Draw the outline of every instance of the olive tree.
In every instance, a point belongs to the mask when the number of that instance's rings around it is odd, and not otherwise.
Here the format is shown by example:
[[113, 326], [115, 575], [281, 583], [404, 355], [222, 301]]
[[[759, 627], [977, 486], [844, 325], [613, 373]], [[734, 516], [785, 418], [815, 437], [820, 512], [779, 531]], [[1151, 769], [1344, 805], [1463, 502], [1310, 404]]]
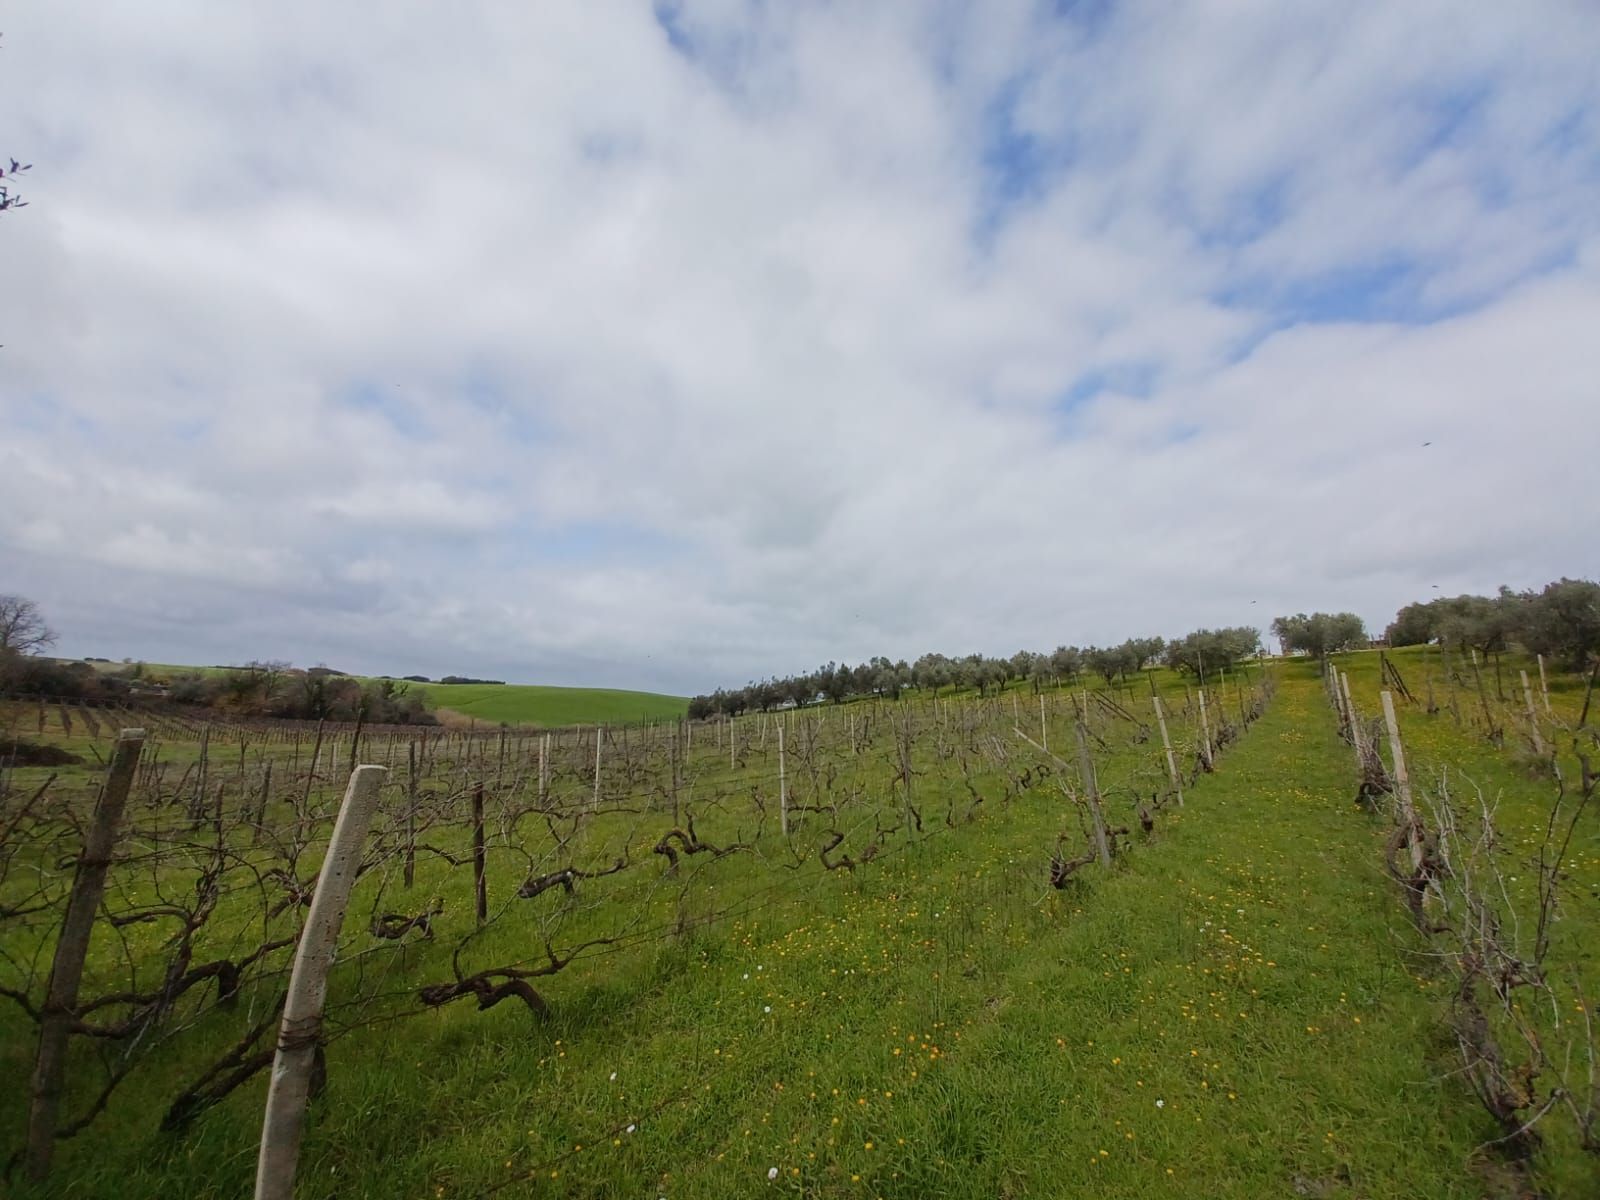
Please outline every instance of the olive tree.
[[1240, 661], [1254, 654], [1259, 646], [1259, 631], [1250, 626], [1195, 630], [1184, 637], [1167, 643], [1164, 658], [1167, 665], [1179, 671], [1194, 674], [1203, 681], [1209, 673], [1234, 667]]
[[1574, 670], [1583, 670], [1595, 656], [1600, 655], [1600, 582], [1564, 578], [1549, 584], [1538, 594], [1527, 597], [1522, 606], [1517, 639], [1528, 651], [1557, 658]]
[[1333, 613], [1316, 612], [1308, 616], [1304, 613], [1276, 618], [1272, 625], [1273, 632], [1281, 641], [1286, 652], [1301, 652], [1323, 660], [1330, 654], [1363, 646], [1369, 641], [1361, 617], [1349, 612]]

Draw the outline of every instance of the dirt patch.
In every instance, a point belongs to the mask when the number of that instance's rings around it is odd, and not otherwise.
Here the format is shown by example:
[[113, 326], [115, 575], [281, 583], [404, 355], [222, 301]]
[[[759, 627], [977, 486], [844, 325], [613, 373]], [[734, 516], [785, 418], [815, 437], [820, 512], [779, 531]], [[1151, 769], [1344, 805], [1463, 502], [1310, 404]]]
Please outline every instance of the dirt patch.
[[84, 761], [82, 757], [56, 746], [19, 741], [11, 745], [0, 744], [0, 760], [15, 766], [57, 766], [79, 764]]

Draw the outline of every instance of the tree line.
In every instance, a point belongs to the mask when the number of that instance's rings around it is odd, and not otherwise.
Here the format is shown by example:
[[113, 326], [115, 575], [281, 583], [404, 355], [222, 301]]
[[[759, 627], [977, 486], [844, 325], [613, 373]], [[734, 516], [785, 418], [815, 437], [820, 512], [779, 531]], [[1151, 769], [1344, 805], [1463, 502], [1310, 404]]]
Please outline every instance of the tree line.
[[379, 724], [437, 724], [421, 694], [404, 681], [387, 678], [364, 681], [342, 673], [316, 670], [297, 671], [283, 662], [252, 662], [244, 666], [211, 673], [189, 673], [174, 677], [167, 686], [166, 698], [174, 703], [199, 705], [240, 715], [307, 720], [361, 721]]
[[1386, 631], [1386, 641], [1394, 647], [1437, 642], [1486, 655], [1501, 653], [1516, 644], [1529, 653], [1544, 655], [1575, 671], [1587, 670], [1600, 654], [1600, 582], [1563, 577], [1539, 590], [1518, 590], [1502, 585], [1494, 596], [1465, 594], [1409, 604], [1402, 608]]
[[379, 724], [436, 724], [421, 694], [403, 681], [386, 678], [364, 681], [323, 665], [300, 671], [283, 662], [259, 661], [209, 672], [189, 671], [154, 680], [143, 663], [131, 663], [116, 671], [97, 671], [89, 660], [66, 662], [44, 656], [57, 639], [36, 603], [18, 595], [0, 594], [0, 694], [69, 702], [112, 703], [133, 706], [161, 702], [209, 708], [240, 716], [317, 720], [362, 721]]
[[[1259, 631], [1251, 626], [1196, 630], [1179, 639], [1131, 638], [1113, 647], [1063, 645], [1048, 653], [1021, 651], [1011, 657], [923, 655], [911, 663], [879, 656], [854, 666], [830, 662], [810, 672], [761, 680], [692, 697], [688, 716], [699, 719], [875, 696], [896, 700], [910, 688], [934, 697], [943, 689], [970, 690], [983, 696], [1021, 680], [1037, 690], [1091, 676], [1114, 684], [1158, 663], [1203, 680], [1211, 673], [1231, 669], [1260, 651]], [[1436, 642], [1496, 655], [1514, 644], [1576, 670], [1587, 670], [1600, 654], [1600, 582], [1562, 578], [1537, 591], [1501, 587], [1495, 597], [1465, 595], [1409, 604], [1401, 608], [1380, 641], [1393, 647]], [[1285, 653], [1322, 657], [1372, 644], [1361, 616], [1350, 612], [1280, 615], [1270, 624]]]
[[1200, 629], [1172, 641], [1159, 637], [1131, 638], [1113, 647], [1062, 645], [1050, 652], [1019, 651], [1010, 657], [927, 653], [910, 663], [879, 656], [854, 666], [830, 662], [810, 672], [753, 681], [739, 688], [723, 688], [691, 698], [688, 714], [692, 720], [830, 702], [838, 704], [855, 697], [876, 696], [898, 701], [908, 689], [936, 697], [943, 689], [970, 690], [984, 696], [1023, 680], [1037, 692], [1048, 686], [1069, 684], [1086, 675], [1099, 677], [1109, 685], [1159, 663], [1202, 679], [1215, 672], [1231, 669], [1260, 650], [1259, 631], [1249, 625], [1216, 629]]

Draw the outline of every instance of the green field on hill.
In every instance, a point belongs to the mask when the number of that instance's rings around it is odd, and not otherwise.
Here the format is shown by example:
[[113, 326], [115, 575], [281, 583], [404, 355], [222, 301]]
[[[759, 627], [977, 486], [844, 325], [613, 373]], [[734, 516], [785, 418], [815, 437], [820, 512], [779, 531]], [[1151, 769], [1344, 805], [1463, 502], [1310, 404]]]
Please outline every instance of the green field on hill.
[[413, 685], [424, 692], [430, 707], [458, 713], [481, 722], [551, 726], [587, 724], [621, 725], [676, 718], [687, 712], [686, 698], [639, 691], [505, 684]]

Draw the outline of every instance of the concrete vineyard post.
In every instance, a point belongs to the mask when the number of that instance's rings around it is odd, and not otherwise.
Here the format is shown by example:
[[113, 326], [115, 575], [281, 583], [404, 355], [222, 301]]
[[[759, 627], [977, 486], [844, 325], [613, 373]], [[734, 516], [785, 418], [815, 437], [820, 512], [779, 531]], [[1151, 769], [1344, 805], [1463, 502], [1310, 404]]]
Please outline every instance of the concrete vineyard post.
[[1416, 825], [1417, 821], [1405, 758], [1391, 693], [1385, 689], [1380, 695], [1392, 756], [1396, 794], [1400, 805], [1402, 818], [1408, 829], [1411, 861], [1414, 869], [1420, 867], [1423, 859], [1423, 849]]
[[1529, 722], [1532, 743], [1536, 754], [1542, 758], [1545, 753], [1545, 747], [1534, 706], [1528, 673], [1521, 669], [1520, 674], [1525, 703], [1526, 714]]
[[1209, 730], [1209, 723], [1205, 688], [1201, 686], [1198, 691], [1199, 705], [1199, 711], [1202, 733], [1202, 750], [1203, 760], [1208, 770], [1214, 769], [1211, 738]]
[[105, 783], [84, 838], [39, 1017], [40, 1033], [31, 1088], [25, 1156], [28, 1178], [42, 1181], [49, 1171], [65, 1073], [68, 1041], [75, 1021], [78, 994], [96, 914], [102, 898], [118, 830], [146, 737], [143, 729], [130, 729], [120, 732]]
[[1162, 740], [1169, 777], [1176, 791], [1178, 805], [1182, 807], [1184, 803], [1180, 778], [1162, 707], [1159, 696], [1153, 696], [1152, 699]]
[[365, 838], [376, 804], [384, 767], [365, 765], [353, 772], [339, 811], [293, 964], [268, 1091], [257, 1168], [255, 1200], [292, 1200], [309, 1088], [320, 1031], [328, 977]]
[[1352, 743], [1359, 772], [1365, 769], [1366, 756], [1364, 731], [1351, 696], [1347, 674], [1341, 673], [1339, 677], [1339, 683]]
[[1040, 716], [1041, 743], [1048, 752], [1048, 737], [1046, 721], [1046, 707], [1044, 695], [1039, 696]]
[[596, 730], [596, 738], [592, 808], [598, 809], [600, 798], [601, 776], [601, 752], [603, 740], [603, 726], [597, 725]]
[[780, 831], [786, 838], [788, 834], [787, 793], [785, 766], [785, 753], [784, 730], [782, 722], [776, 722], [777, 736], [778, 764], [780, 791]]
[[549, 763], [551, 747], [551, 735], [547, 732], [543, 737], [540, 748], [539, 768], [540, 772], [540, 789], [539, 794], [541, 805], [545, 800], [547, 795], [549, 782]]

